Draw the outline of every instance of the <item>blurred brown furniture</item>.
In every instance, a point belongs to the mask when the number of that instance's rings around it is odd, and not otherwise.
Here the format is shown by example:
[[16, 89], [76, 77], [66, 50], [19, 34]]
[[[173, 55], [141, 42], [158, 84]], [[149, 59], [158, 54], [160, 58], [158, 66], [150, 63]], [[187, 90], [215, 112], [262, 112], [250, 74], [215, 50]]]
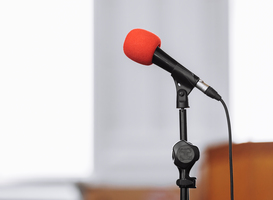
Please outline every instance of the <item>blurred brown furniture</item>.
[[[233, 149], [234, 182], [234, 194], [235, 200], [273, 200], [273, 143], [245, 143], [241, 144], [234, 144]], [[203, 164], [201, 179], [198, 185], [198, 188], [195, 192], [195, 200], [229, 200], [230, 198], [229, 166], [228, 153], [228, 145], [218, 146], [219, 147], [209, 148], [206, 152], [206, 160]]]
[[173, 188], [120, 188], [98, 188], [94, 187], [96, 188], [90, 188], [86, 190], [85, 191], [84, 196], [84, 200], [179, 200], [180, 196], [179, 189]]
[[[245, 143], [241, 144], [233, 144], [234, 180], [234, 192], [235, 200], [273, 200], [273, 143]], [[229, 162], [228, 157], [228, 145], [222, 145], [220, 146], [208, 148], [203, 154], [201, 151], [201, 155], [204, 159], [200, 172], [197, 177], [197, 189], [190, 189], [190, 200], [230, 200]], [[180, 192], [178, 187], [175, 184], [173, 188], [119, 188], [87, 187], [84, 191], [84, 200], [180, 200]]]

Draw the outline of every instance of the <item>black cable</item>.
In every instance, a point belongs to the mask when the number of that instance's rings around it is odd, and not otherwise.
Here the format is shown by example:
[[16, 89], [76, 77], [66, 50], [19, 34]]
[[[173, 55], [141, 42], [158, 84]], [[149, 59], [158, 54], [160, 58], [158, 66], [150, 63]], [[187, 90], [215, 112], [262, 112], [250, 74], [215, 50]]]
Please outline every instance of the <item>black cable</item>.
[[227, 120], [228, 128], [229, 145], [229, 160], [230, 176], [230, 194], [231, 200], [234, 200], [234, 191], [233, 174], [233, 167], [232, 150], [232, 138], [231, 125], [230, 118], [229, 114], [228, 109], [224, 101], [221, 99], [220, 101], [222, 104], [225, 110]]

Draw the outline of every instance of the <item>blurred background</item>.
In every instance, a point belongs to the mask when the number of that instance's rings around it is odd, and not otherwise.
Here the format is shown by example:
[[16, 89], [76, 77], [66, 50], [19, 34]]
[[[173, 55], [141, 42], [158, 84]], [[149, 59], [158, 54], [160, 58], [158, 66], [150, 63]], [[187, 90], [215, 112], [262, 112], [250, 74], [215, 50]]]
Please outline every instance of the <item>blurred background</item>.
[[[72, 200], [84, 199], [83, 188], [127, 187], [134, 188], [167, 188], [177, 187], [175, 183], [178, 177], [178, 171], [172, 160], [172, 147], [179, 139], [179, 114], [176, 108], [176, 92], [174, 82], [169, 73], [154, 65], [144, 66], [131, 61], [123, 54], [123, 42], [129, 31], [135, 28], [141, 28], [153, 32], [161, 38], [162, 49], [218, 91], [229, 107], [232, 123], [234, 143], [257, 142], [271, 142], [273, 139], [270, 113], [272, 109], [271, 74], [273, 44], [272, 12], [273, 2], [265, 0], [238, 1], [228, 0], [172, 0], [45, 0], [0, 0], [0, 161], [0, 199], [21, 200], [25, 199]], [[191, 176], [198, 177], [202, 170], [206, 149], [226, 144], [228, 140], [226, 119], [224, 111], [220, 103], [207, 97], [198, 90], [193, 90], [189, 97], [190, 107], [187, 111], [188, 123], [188, 141], [199, 147], [201, 157], [191, 170]], [[157, 195], [148, 199], [160, 199]]]

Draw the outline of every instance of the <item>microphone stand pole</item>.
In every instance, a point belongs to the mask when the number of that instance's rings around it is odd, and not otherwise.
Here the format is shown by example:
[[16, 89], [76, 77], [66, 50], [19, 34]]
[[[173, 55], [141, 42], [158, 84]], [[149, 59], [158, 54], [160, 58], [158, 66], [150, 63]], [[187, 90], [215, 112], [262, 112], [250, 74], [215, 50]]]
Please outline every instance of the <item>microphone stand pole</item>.
[[175, 81], [177, 93], [177, 108], [179, 109], [180, 129], [180, 141], [175, 144], [173, 148], [173, 152], [172, 156], [174, 163], [177, 167], [179, 171], [179, 178], [176, 183], [180, 189], [180, 200], [189, 200], [189, 188], [196, 188], [196, 178], [189, 176], [190, 171], [195, 162], [199, 159], [200, 155], [198, 147], [195, 146], [188, 142], [187, 141], [187, 122], [186, 109], [184, 108], [189, 108], [188, 103], [188, 95], [192, 89], [192, 86], [188, 87], [179, 83], [174, 79]]

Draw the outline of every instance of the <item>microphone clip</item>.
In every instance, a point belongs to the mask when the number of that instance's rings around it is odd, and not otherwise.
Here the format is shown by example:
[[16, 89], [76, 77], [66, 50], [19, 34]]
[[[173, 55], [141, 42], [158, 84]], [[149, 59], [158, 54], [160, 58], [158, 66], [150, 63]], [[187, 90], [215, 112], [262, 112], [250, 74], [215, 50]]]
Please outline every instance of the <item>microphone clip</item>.
[[176, 107], [179, 108], [183, 109], [185, 108], [189, 108], [188, 97], [188, 95], [191, 90], [190, 88], [190, 90], [186, 87], [184, 87], [186, 86], [181, 84], [176, 80], [174, 79], [175, 84], [176, 88], [177, 96], [176, 103]]

